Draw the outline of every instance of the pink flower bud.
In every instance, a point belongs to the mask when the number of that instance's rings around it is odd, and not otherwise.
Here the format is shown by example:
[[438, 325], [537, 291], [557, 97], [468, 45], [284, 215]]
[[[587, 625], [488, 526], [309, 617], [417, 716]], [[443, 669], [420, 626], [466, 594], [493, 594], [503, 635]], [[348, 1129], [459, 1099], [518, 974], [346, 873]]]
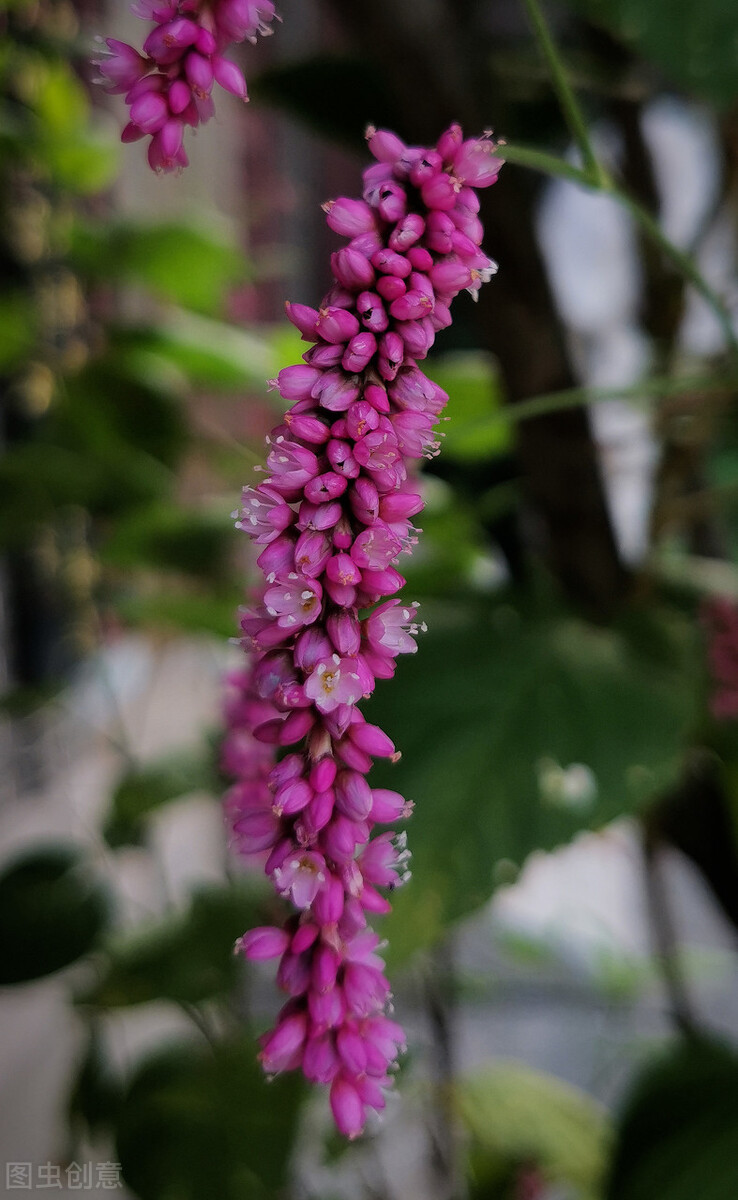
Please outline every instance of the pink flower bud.
[[370, 206], [363, 201], [343, 197], [333, 201], [328, 202], [323, 206], [326, 213], [326, 218], [328, 226], [342, 236], [353, 237], [361, 233], [374, 231], [376, 222], [375, 216]]
[[359, 322], [354, 314], [345, 309], [333, 307], [320, 308], [315, 325], [316, 331], [324, 340], [333, 343], [344, 343], [354, 336], [359, 331]]
[[378, 131], [372, 127], [368, 127], [366, 134], [369, 150], [378, 161], [384, 163], [395, 163], [406, 152], [406, 147], [399, 137], [387, 130]]
[[439, 173], [428, 178], [421, 186], [421, 195], [423, 202], [429, 209], [446, 210], [453, 208], [456, 202], [456, 190], [454, 180], [447, 173]]
[[395, 746], [391, 739], [377, 726], [364, 722], [354, 724], [349, 728], [348, 735], [352, 742], [359, 748], [374, 757], [391, 757], [395, 752]]
[[310, 366], [326, 370], [336, 366], [340, 363], [344, 352], [343, 344], [319, 343], [309, 350], [305, 356], [305, 361], [309, 362]]
[[340, 1073], [334, 1079], [331, 1085], [330, 1096], [331, 1110], [338, 1130], [351, 1141], [362, 1133], [365, 1122], [365, 1112], [363, 1103], [356, 1088], [349, 1078]]
[[411, 168], [409, 175], [410, 181], [415, 187], [419, 187], [439, 174], [442, 170], [443, 160], [441, 154], [436, 151], [430, 150], [424, 153]]
[[321, 371], [315, 367], [301, 364], [282, 369], [274, 382], [283, 398], [287, 400], [299, 400], [310, 397], [313, 389], [321, 377]]
[[368, 258], [357, 250], [349, 247], [345, 247], [331, 256], [331, 268], [335, 277], [344, 287], [353, 292], [362, 291], [371, 287], [375, 277], [375, 272]]
[[331, 787], [335, 779], [336, 773], [336, 764], [334, 759], [330, 757], [326, 757], [313, 765], [310, 775], [310, 783], [316, 792], [322, 792]]
[[417, 213], [410, 213], [398, 222], [389, 239], [389, 249], [399, 253], [405, 253], [419, 241], [425, 230], [425, 219]]
[[233, 62], [218, 55], [213, 55], [211, 60], [214, 78], [220, 86], [246, 102], [248, 98], [246, 81], [239, 67]]
[[344, 908], [344, 890], [340, 881], [331, 874], [313, 902], [313, 913], [315, 917], [323, 926], [336, 924], [340, 919]]
[[259, 1057], [268, 1073], [275, 1074], [285, 1070], [292, 1069], [300, 1063], [307, 1029], [307, 1019], [305, 1013], [297, 1013], [280, 1020], [274, 1032], [264, 1038]]
[[372, 792], [364, 776], [353, 770], [343, 770], [338, 773], [335, 786], [336, 800], [337, 807], [342, 814], [353, 821], [362, 821], [370, 815], [372, 804]]
[[305, 497], [314, 504], [320, 504], [326, 501], [333, 501], [346, 490], [347, 480], [334, 472], [326, 472], [309, 481], [305, 488]]
[[285, 417], [285, 423], [293, 436], [314, 445], [322, 444], [327, 441], [330, 435], [329, 430], [325, 423], [318, 418], [306, 415], [287, 413]]
[[169, 116], [169, 109], [165, 99], [159, 92], [147, 92], [132, 103], [130, 111], [132, 122], [146, 134], [153, 134], [163, 127]]
[[371, 331], [367, 330], [356, 334], [349, 342], [342, 360], [342, 366], [347, 372], [356, 373], [364, 370], [376, 352], [377, 348], [377, 339]]
[[315, 326], [318, 316], [318, 310], [305, 305], [285, 301], [285, 309], [287, 317], [303, 336], [303, 340], [315, 341]]
[[459, 181], [476, 188], [489, 186], [495, 182], [505, 160], [495, 154], [497, 147], [493, 142], [483, 139], [471, 139], [464, 142], [454, 158], [453, 166], [454, 174]]
[[361, 642], [361, 632], [358, 618], [350, 613], [342, 612], [329, 615], [326, 624], [328, 633], [335, 648], [339, 655], [347, 656], [353, 656], [358, 653]]
[[365, 291], [358, 296], [356, 304], [358, 314], [364, 326], [369, 330], [375, 333], [380, 333], [387, 329], [389, 320], [381, 298], [377, 293]]
[[248, 932], [238, 939], [235, 949], [251, 961], [261, 961], [281, 956], [287, 949], [289, 944], [289, 936], [284, 930], [271, 927], [258, 927]]
[[383, 220], [392, 223], [399, 221], [405, 216], [407, 209], [407, 196], [405, 190], [400, 184], [393, 182], [387, 182], [378, 189], [377, 204], [379, 213]]
[[372, 264], [380, 273], [405, 278], [411, 273], [412, 268], [408, 259], [403, 255], [389, 249], [384, 249], [376, 252], [372, 257]]
[[317, 1036], [310, 1036], [306, 1043], [303, 1058], [302, 1067], [305, 1077], [312, 1082], [323, 1084], [328, 1084], [334, 1079], [340, 1067], [340, 1061], [331, 1036], [328, 1032]]
[[405, 281], [395, 276], [383, 276], [378, 281], [376, 286], [382, 297], [388, 305], [405, 294], [407, 287]]

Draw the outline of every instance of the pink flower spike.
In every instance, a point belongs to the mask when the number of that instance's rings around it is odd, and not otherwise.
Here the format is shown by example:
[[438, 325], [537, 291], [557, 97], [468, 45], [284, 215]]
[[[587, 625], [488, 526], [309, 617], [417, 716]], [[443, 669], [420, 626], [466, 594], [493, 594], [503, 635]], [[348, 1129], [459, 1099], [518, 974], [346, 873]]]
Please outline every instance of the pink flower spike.
[[[483, 251], [474, 182], [486, 187], [498, 170], [485, 138], [466, 141], [453, 125], [434, 148], [406, 147], [393, 133], [369, 131], [370, 147], [379, 161], [364, 171], [362, 199], [341, 198], [325, 205], [328, 226], [349, 242], [330, 256], [334, 282], [318, 306], [287, 305], [288, 317], [311, 345], [300, 364], [285, 368], [272, 383], [292, 405], [270, 436], [266, 482], [245, 490], [236, 519], [261, 547], [257, 562], [266, 579], [240, 623], [251, 665], [230, 683], [223, 762], [239, 781], [226, 798], [226, 812], [238, 850], [266, 854], [265, 872], [293, 910], [282, 933], [266, 927], [247, 935], [240, 948], [252, 957], [280, 957], [276, 983], [292, 997], [263, 1041], [262, 1059], [268, 1071], [301, 1067], [309, 1080], [330, 1086], [334, 1119], [345, 1136], [359, 1136], [369, 1108], [381, 1112], [405, 1034], [386, 1016], [392, 995], [369, 917], [390, 911], [389, 895], [409, 878], [405, 833], [380, 832], [411, 815], [413, 804], [396, 791], [371, 787], [367, 777], [377, 756], [397, 760], [394, 743], [384, 731], [366, 721], [359, 707], [381, 681], [393, 678], [396, 657], [417, 649], [417, 605], [395, 596], [405, 582], [395, 565], [419, 540], [410, 520], [424, 507], [413, 461], [439, 451], [434, 426], [449, 396], [417, 367], [451, 319], [451, 301], [463, 287], [475, 294], [495, 268]], [[225, 43], [275, 15], [266, 0], [218, 0], [213, 12], [219, 52]], [[204, 120], [211, 103], [196, 96], [208, 86], [197, 56], [212, 59], [213, 51], [198, 35], [186, 86], [195, 94], [178, 117], [183, 124]], [[127, 98], [132, 105], [152, 96], [171, 102], [175, 64], [167, 72], [137, 80]], [[170, 22], [196, 12], [198, 0], [184, 0]], [[161, 159], [171, 132], [153, 138]], [[718, 639], [715, 651], [718, 674], [727, 660]]]
[[287, 950], [289, 943], [289, 936], [284, 930], [271, 927], [259, 927], [250, 931], [239, 938], [236, 944], [236, 951], [242, 954], [251, 961], [261, 961], [281, 956]]

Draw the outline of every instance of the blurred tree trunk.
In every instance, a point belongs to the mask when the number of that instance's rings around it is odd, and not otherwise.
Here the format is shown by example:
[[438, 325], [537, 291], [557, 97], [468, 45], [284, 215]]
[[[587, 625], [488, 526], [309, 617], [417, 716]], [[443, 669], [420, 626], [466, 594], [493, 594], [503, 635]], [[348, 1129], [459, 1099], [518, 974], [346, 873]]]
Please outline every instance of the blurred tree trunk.
[[[350, 5], [341, 0], [322, 0], [338, 26], [361, 53], [375, 60], [376, 68], [393, 93], [404, 118], [400, 134], [414, 142], [433, 143], [441, 130], [456, 119], [471, 133], [485, 129], [494, 113], [498, 132], [505, 132], [507, 116], [488, 63], [490, 49], [485, 31], [477, 26], [479, 7], [450, 0], [418, 0], [411, 6], [398, 6], [390, 0], [374, 0], [371, 5]], [[617, 551], [586, 411], [575, 409], [521, 423], [517, 440], [527, 495], [539, 521], [543, 551], [566, 594], [596, 617], [607, 618], [614, 612], [627, 590], [628, 578]], [[502, 186], [483, 193], [482, 217], [488, 230], [488, 246], [500, 259], [501, 270], [493, 285], [482, 290], [479, 317], [481, 339], [499, 359], [510, 403], [576, 385], [534, 233], [534, 208], [538, 182], [521, 170], [507, 168]], [[367, 96], [367, 114], [371, 117], [371, 96]]]

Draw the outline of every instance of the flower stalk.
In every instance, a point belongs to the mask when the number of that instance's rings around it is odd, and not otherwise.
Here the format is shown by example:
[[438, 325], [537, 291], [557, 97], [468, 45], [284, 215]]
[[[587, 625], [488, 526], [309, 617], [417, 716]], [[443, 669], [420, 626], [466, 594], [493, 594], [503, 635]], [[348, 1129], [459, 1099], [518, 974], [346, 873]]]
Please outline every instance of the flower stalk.
[[288, 303], [287, 315], [310, 345], [300, 364], [284, 368], [271, 383], [291, 406], [267, 440], [266, 479], [245, 489], [235, 522], [262, 548], [257, 562], [266, 577], [256, 604], [240, 618], [248, 665], [230, 678], [223, 766], [237, 779], [225, 800], [235, 848], [265, 857], [265, 871], [293, 911], [282, 928], [266, 927], [247, 932], [236, 947], [250, 960], [278, 959], [277, 983], [289, 996], [272, 1031], [262, 1037], [260, 1058], [268, 1075], [300, 1067], [309, 1080], [328, 1086], [336, 1127], [349, 1138], [362, 1133], [368, 1110], [382, 1110], [405, 1034], [391, 1016], [391, 992], [369, 917], [390, 911], [388, 895], [409, 878], [406, 836], [391, 829], [410, 815], [413, 805], [397, 792], [368, 784], [373, 759], [398, 757], [389, 735], [367, 721], [358, 705], [371, 696], [378, 679], [392, 678], [398, 655], [416, 651], [418, 606], [396, 597], [405, 582], [397, 566], [418, 540], [412, 520], [424, 507], [414, 469], [440, 450], [435, 427], [449, 397], [418, 366], [451, 318], [450, 305], [462, 289], [474, 295], [497, 268], [483, 251], [476, 189], [494, 184], [503, 161], [489, 135], [468, 140], [454, 124], [431, 150], [405, 146], [392, 132], [370, 129], [366, 137], [376, 162], [364, 171], [362, 198], [339, 198], [324, 205], [328, 224], [346, 243], [330, 257], [334, 283], [318, 308]]

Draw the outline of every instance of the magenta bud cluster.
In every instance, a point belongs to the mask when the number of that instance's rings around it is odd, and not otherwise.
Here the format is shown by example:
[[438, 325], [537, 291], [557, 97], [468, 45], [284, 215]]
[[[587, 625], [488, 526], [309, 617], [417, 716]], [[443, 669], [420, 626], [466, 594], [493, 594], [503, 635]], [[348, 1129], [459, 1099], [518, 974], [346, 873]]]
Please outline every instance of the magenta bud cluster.
[[130, 118], [121, 135], [122, 142], [132, 142], [149, 136], [148, 163], [154, 171], [171, 172], [189, 165], [183, 142], [185, 128], [206, 123], [214, 114], [212, 91], [215, 83], [244, 101], [248, 100], [246, 81], [239, 67], [224, 56], [230, 45], [271, 33], [276, 11], [272, 0], [140, 0], [131, 7], [135, 15], [154, 24], [143, 44], [143, 54], [129, 44], [113, 39], [105, 39], [108, 51], [95, 61], [103, 87], [111, 94], [124, 94]]
[[287, 314], [309, 345], [301, 363], [285, 368], [271, 383], [291, 406], [269, 437], [265, 479], [245, 488], [235, 522], [261, 547], [258, 563], [266, 578], [257, 603], [240, 617], [248, 664], [229, 679], [223, 766], [236, 780], [224, 802], [235, 848], [265, 856], [265, 872], [293, 910], [283, 928], [255, 928], [236, 947], [251, 960], [278, 959], [277, 984], [289, 996], [273, 1030], [262, 1037], [260, 1059], [268, 1074], [300, 1068], [309, 1080], [329, 1086], [336, 1127], [349, 1138], [363, 1131], [368, 1109], [382, 1110], [405, 1035], [391, 1017], [391, 991], [368, 917], [390, 911], [387, 894], [409, 877], [405, 835], [386, 828], [409, 817], [412, 806], [396, 791], [371, 786], [367, 778], [375, 758], [397, 759], [394, 743], [384, 731], [367, 721], [358, 705], [371, 696], [377, 680], [393, 677], [397, 657], [417, 649], [417, 606], [396, 597], [405, 582], [397, 564], [418, 539], [411, 521], [424, 507], [414, 472], [417, 461], [438, 451], [435, 427], [449, 397], [419, 368], [439, 330], [450, 324], [450, 303], [463, 288], [475, 294], [496, 267], [483, 252], [476, 189], [495, 183], [502, 162], [489, 136], [467, 140], [454, 124], [431, 150], [407, 146], [391, 132], [368, 130], [368, 143], [377, 162], [364, 172], [361, 199], [339, 198], [324, 205], [329, 226], [346, 241], [330, 258], [334, 283], [318, 308], [288, 303]]

